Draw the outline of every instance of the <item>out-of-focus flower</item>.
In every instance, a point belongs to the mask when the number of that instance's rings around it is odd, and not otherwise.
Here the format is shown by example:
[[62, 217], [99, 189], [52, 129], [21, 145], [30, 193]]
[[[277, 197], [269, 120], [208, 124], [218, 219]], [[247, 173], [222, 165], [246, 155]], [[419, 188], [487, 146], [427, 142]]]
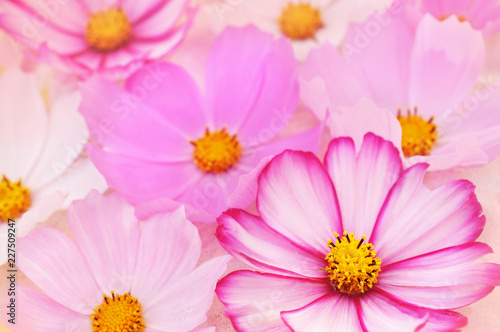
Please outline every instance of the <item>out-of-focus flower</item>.
[[459, 166], [474, 166], [486, 164], [500, 154], [500, 139], [498, 103], [500, 99], [499, 87], [475, 86], [484, 63], [485, 49], [483, 37], [479, 31], [474, 31], [468, 23], [461, 23], [455, 16], [441, 22], [429, 15], [423, 16], [415, 33], [410, 30], [403, 14], [393, 18], [389, 25], [382, 28], [376, 38], [368, 39], [359, 45], [360, 28], [351, 31], [341, 52], [329, 45], [313, 51], [301, 70], [301, 98], [319, 118], [323, 118], [327, 110], [333, 112], [340, 107], [352, 107], [365, 97], [380, 108], [387, 109], [397, 116], [402, 128], [402, 150], [411, 163], [428, 162], [431, 170], [446, 169]]
[[106, 184], [89, 159], [80, 156], [88, 137], [88, 132], [83, 119], [77, 112], [80, 101], [80, 94], [76, 91], [60, 93], [53, 81], [42, 84], [39, 75], [24, 73], [15, 68], [4, 72], [0, 77], [0, 145], [0, 232], [3, 236], [0, 240], [0, 263], [5, 263], [7, 255], [6, 245], [7, 225], [8, 218], [16, 220], [17, 236], [24, 236], [39, 222], [45, 221], [54, 211], [64, 206], [64, 201], [83, 197], [91, 188], [106, 189]]
[[[375, 11], [389, 7], [391, 0], [280, 0], [273, 1], [263, 0], [243, 0], [230, 5], [226, 2], [205, 5], [204, 9], [212, 13], [215, 28], [227, 25], [241, 26], [251, 23], [256, 25], [261, 29], [272, 33], [278, 36], [285, 36], [291, 40], [298, 60], [304, 60], [310, 49], [327, 41], [336, 45], [342, 41], [350, 22], [359, 22], [364, 20]], [[389, 10], [397, 12], [401, 6], [398, 0]]]
[[188, 0], [156, 1], [151, 0], [141, 1], [98, 1], [92, 0], [59, 2], [55, 1], [37, 0], [16, 1], [9, 0], [2, 3], [3, 13], [0, 17], [0, 26], [18, 41], [37, 53], [39, 58], [53, 65], [66, 69], [83, 77], [97, 73], [113, 79], [123, 78], [149, 61], [164, 56], [175, 48], [182, 40], [193, 19], [195, 11], [187, 8]]
[[[97, 144], [90, 144], [87, 150], [93, 162], [111, 187], [119, 191], [132, 203], [136, 205], [163, 198], [174, 200], [217, 215], [227, 208], [227, 199], [237, 185], [239, 175], [249, 173], [263, 157], [278, 154], [288, 147], [307, 151], [317, 149], [321, 129], [319, 125], [303, 133], [280, 139], [279, 135], [294, 114], [298, 100], [297, 65], [289, 42], [285, 39], [274, 40], [272, 35], [260, 32], [254, 27], [229, 28], [217, 38], [208, 58], [204, 96], [192, 79], [182, 68], [166, 63], [156, 63], [133, 74], [127, 81], [124, 89], [104, 80], [92, 79], [81, 85], [83, 100], [80, 110], [87, 122], [91, 135]], [[249, 196], [248, 204], [255, 198]]]
[[223, 256], [211, 259], [196, 268], [201, 252], [201, 242], [196, 227], [186, 219], [183, 208], [179, 209], [170, 214], [156, 215], [141, 224], [134, 216], [133, 210], [118, 193], [104, 196], [92, 190], [85, 199], [71, 203], [68, 214], [69, 223], [75, 242], [59, 230], [42, 227], [19, 240], [17, 266], [42, 292], [20, 285], [16, 295], [19, 302], [15, 331], [190, 331], [206, 320], [206, 314], [211, 303], [216, 282], [225, 270], [231, 256]]
[[258, 271], [234, 271], [219, 282], [216, 292], [226, 307], [225, 313], [239, 331], [275, 331], [449, 331], [465, 326], [467, 318], [450, 310], [470, 304], [489, 294], [500, 281], [500, 265], [488, 263], [472, 264], [476, 259], [492, 251], [488, 245], [475, 241], [482, 231], [485, 219], [471, 183], [464, 180], [453, 181], [431, 191], [421, 183], [428, 164], [416, 164], [404, 172], [398, 150], [389, 142], [369, 132], [358, 146], [349, 136], [331, 140], [323, 165], [313, 154], [288, 150], [273, 158], [260, 175], [257, 202], [258, 217], [238, 209], [230, 209], [219, 217], [217, 235], [222, 245], [234, 256]]
[[496, 0], [422, 0], [423, 7], [424, 11], [428, 12], [438, 19], [443, 20], [455, 14], [461, 22], [468, 22], [476, 29], [481, 30], [487, 34], [496, 33], [500, 28], [500, 3]]

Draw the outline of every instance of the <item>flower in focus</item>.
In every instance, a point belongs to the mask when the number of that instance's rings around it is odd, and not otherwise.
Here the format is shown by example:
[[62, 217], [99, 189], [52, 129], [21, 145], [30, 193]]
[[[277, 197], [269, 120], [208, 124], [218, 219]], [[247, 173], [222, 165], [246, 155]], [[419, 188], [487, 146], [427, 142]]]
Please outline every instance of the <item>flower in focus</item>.
[[304, 60], [311, 48], [318, 46], [327, 41], [335, 45], [339, 44], [343, 39], [348, 26], [350, 22], [362, 21], [375, 11], [389, 7], [392, 1], [384, 0], [371, 0], [367, 1], [353, 0], [280, 0], [275, 1], [260, 0], [242, 1], [233, 6], [224, 3], [208, 5], [216, 25], [231, 25], [242, 26], [250, 23], [255, 24], [261, 29], [272, 33], [278, 36], [285, 36], [292, 41], [295, 53], [299, 60]]
[[331, 140], [323, 165], [313, 154], [288, 150], [273, 158], [260, 175], [257, 199], [258, 216], [236, 209], [230, 209], [220, 216], [216, 235], [223, 247], [235, 257], [258, 271], [234, 271], [219, 282], [216, 293], [225, 306], [225, 313], [239, 331], [412, 331], [451, 331], [467, 324], [465, 317], [450, 310], [470, 304], [489, 294], [500, 281], [500, 264], [472, 262], [493, 250], [487, 245], [475, 241], [482, 231], [485, 219], [471, 183], [464, 180], [453, 181], [431, 191], [423, 185], [422, 180], [428, 164], [417, 164], [404, 171], [397, 149], [388, 141], [369, 132], [358, 147], [349, 136]]
[[0, 240], [0, 263], [7, 261], [7, 223], [9, 218], [16, 221], [17, 236], [24, 236], [39, 222], [45, 221], [55, 210], [63, 207], [64, 201], [82, 197], [92, 188], [103, 190], [107, 187], [103, 180], [88, 158], [79, 157], [88, 137], [88, 132], [82, 117], [77, 112], [81, 94], [75, 91], [60, 93], [54, 80], [49, 80], [43, 87], [36, 73], [24, 73], [17, 69], [9, 69], [0, 76], [0, 137], [0, 222], [0, 234], [4, 234]]
[[188, 1], [184, 0], [160, 1], [94, 1], [90, 0], [58, 2], [36, 1], [17, 1], [9, 0], [2, 3], [3, 13], [0, 17], [0, 26], [18, 41], [38, 53], [39, 58], [84, 77], [97, 72], [112, 79], [123, 78], [149, 61], [160, 58], [174, 49], [182, 40], [194, 16], [194, 10], [187, 9]]
[[211, 303], [216, 282], [225, 270], [231, 256], [223, 256], [211, 259], [196, 268], [201, 252], [201, 242], [196, 227], [186, 219], [182, 208], [170, 214], [156, 215], [141, 224], [134, 216], [133, 210], [118, 193], [104, 196], [92, 190], [85, 199], [73, 202], [68, 211], [69, 223], [74, 241], [57, 229], [41, 227], [19, 241], [17, 266], [42, 292], [19, 285], [17, 296], [19, 303], [15, 331], [190, 331], [206, 320], [206, 313]]
[[[227, 208], [227, 199], [237, 185], [239, 176], [253, 170], [263, 157], [277, 154], [288, 148], [312, 151], [319, 145], [320, 125], [301, 134], [281, 139], [276, 139], [292, 117], [298, 103], [298, 88], [295, 59], [289, 42], [284, 39], [274, 40], [271, 35], [260, 32], [253, 27], [240, 28], [229, 28], [218, 37], [209, 55], [206, 70], [206, 85], [204, 96], [189, 75], [180, 67], [166, 63], [158, 63], [140, 70], [128, 79], [124, 89], [104, 80], [92, 79], [81, 85], [83, 100], [80, 110], [87, 122], [91, 135], [97, 144], [90, 144], [87, 150], [96, 167], [104, 176], [111, 187], [119, 191], [133, 204], [137, 205], [164, 198], [188, 204], [196, 209], [217, 215]], [[248, 197], [249, 204], [255, 197]]]
[[490, 34], [499, 31], [500, 27], [500, 5], [497, 0], [422, 0], [423, 9], [438, 19], [443, 20], [454, 14], [462, 22], [469, 22], [474, 28]]
[[381, 29], [380, 34], [361, 47], [359, 42], [363, 26], [355, 28], [350, 32], [341, 52], [327, 44], [321, 48], [313, 51], [301, 70], [301, 96], [304, 102], [319, 118], [323, 118], [327, 109], [332, 112], [341, 107], [352, 107], [365, 97], [378, 107], [391, 111], [399, 120], [402, 130], [402, 150], [411, 163], [428, 162], [432, 171], [458, 167], [483, 165], [500, 155], [500, 113], [496, 111], [500, 98], [498, 90], [485, 84], [475, 86], [484, 64], [485, 50], [484, 41], [481, 33], [472, 29], [469, 24], [459, 22], [455, 16], [441, 22], [429, 15], [423, 16], [414, 34], [403, 14], [392, 18], [389, 24]]

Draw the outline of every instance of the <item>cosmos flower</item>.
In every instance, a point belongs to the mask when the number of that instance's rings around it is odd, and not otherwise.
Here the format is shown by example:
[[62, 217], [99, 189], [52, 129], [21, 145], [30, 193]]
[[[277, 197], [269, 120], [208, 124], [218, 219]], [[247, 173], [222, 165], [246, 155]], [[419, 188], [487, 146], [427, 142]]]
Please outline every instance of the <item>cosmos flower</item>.
[[475, 241], [482, 231], [485, 219], [471, 183], [463, 179], [451, 182], [431, 191], [421, 182], [428, 164], [417, 164], [404, 171], [398, 151], [391, 143], [369, 132], [358, 146], [349, 136], [331, 140], [323, 165], [313, 154], [288, 150], [273, 158], [260, 175], [257, 199], [258, 216], [238, 209], [230, 209], [220, 216], [216, 235], [223, 247], [235, 257], [258, 271], [234, 271], [219, 282], [216, 293], [225, 306], [225, 312], [238, 331], [450, 331], [465, 326], [467, 318], [450, 310], [471, 304], [489, 294], [500, 281], [500, 264], [473, 262], [493, 250], [487, 245]]
[[194, 10], [187, 9], [188, 0], [156, 1], [151, 0], [141, 1], [97, 1], [93, 0], [75, 1], [19, 1], [9, 0], [2, 3], [3, 13], [0, 17], [0, 26], [18, 41], [37, 53], [39, 58], [55, 66], [66, 69], [83, 77], [90, 75], [96, 72], [112, 79], [122, 78], [151, 60], [161, 58], [175, 48], [182, 40], [194, 16]]
[[215, 41], [207, 60], [205, 92], [201, 92], [192, 79], [182, 68], [168, 63], [157, 63], [140, 70], [128, 79], [124, 89], [105, 80], [91, 79], [81, 85], [83, 99], [80, 111], [84, 116], [95, 143], [89, 144], [87, 149], [91, 159], [111, 187], [122, 193], [131, 204], [138, 205], [164, 198], [187, 204], [192, 207], [217, 215], [227, 208], [227, 199], [237, 185], [239, 176], [251, 171], [263, 157], [277, 154], [288, 148], [315, 150], [319, 144], [320, 126], [299, 134], [281, 139], [277, 139], [294, 113], [298, 100], [297, 64], [289, 42], [284, 39], [274, 40], [272, 36], [250, 26], [245, 28], [229, 28]]
[[85, 199], [74, 201], [68, 211], [69, 223], [74, 240], [57, 229], [41, 227], [19, 240], [17, 266], [42, 292], [19, 285], [17, 297], [19, 304], [14, 331], [191, 331], [206, 320], [206, 313], [211, 303], [216, 282], [225, 270], [230, 256], [223, 256], [211, 259], [197, 267], [201, 251], [201, 241], [195, 226], [187, 220], [182, 208], [168, 214], [157, 215], [141, 223], [134, 216], [133, 210], [118, 193], [104, 196], [92, 190]]
[[467, 21], [476, 29], [481, 30], [487, 34], [491, 34], [498, 31], [500, 28], [500, 4], [495, 0], [422, 0], [422, 6], [424, 10], [439, 19], [443, 20], [452, 15], [457, 16], [459, 20], [463, 22]]
[[[392, 1], [388, 0], [280, 0], [273, 1], [260, 0], [244, 0], [235, 4], [217, 3], [206, 6], [213, 17], [214, 25], [219, 26], [231, 25], [240, 26], [251, 23], [256, 25], [261, 29], [272, 33], [278, 36], [285, 36], [291, 40], [298, 60], [304, 60], [311, 48], [318, 46], [327, 41], [335, 45], [339, 44], [343, 39], [349, 23], [362, 21], [377, 10], [385, 9], [391, 5]], [[396, 3], [389, 11], [397, 11], [400, 6]]]
[[485, 50], [484, 41], [481, 33], [472, 29], [468, 23], [459, 21], [455, 16], [441, 22], [426, 14], [419, 23], [415, 33], [410, 28], [404, 15], [398, 15], [382, 28], [376, 38], [362, 39], [362, 28], [355, 28], [351, 31], [341, 52], [327, 44], [321, 48], [313, 51], [301, 70], [301, 98], [319, 118], [324, 117], [327, 109], [332, 112], [341, 107], [353, 107], [363, 98], [370, 100], [376, 107], [389, 110], [397, 117], [402, 128], [402, 150], [411, 163], [428, 162], [431, 170], [447, 169], [459, 166], [476, 166], [485, 164], [500, 155], [500, 134], [497, 107], [500, 97], [499, 89], [485, 86], [475, 87], [484, 64]]
[[65, 201], [83, 197], [91, 188], [106, 189], [106, 184], [88, 158], [79, 157], [88, 137], [88, 132], [82, 117], [77, 112], [81, 94], [75, 91], [62, 93], [52, 79], [41, 87], [38, 74], [32, 73], [24, 73], [17, 69], [11, 69], [4, 72], [0, 77], [0, 138], [0, 211], [0, 248], [0, 264], [5, 263], [7, 254], [7, 220], [12, 219], [16, 220], [17, 236], [24, 236], [39, 222], [45, 221], [54, 211], [64, 206]]

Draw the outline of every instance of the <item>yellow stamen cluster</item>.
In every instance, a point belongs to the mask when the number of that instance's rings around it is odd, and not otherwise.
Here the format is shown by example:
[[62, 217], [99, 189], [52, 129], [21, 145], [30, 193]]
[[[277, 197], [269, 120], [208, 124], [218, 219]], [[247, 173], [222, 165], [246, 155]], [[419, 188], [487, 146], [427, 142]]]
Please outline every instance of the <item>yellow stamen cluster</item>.
[[21, 180], [17, 182], [12, 182], [7, 178], [3, 174], [0, 183], [0, 222], [6, 222], [10, 219], [14, 219], [18, 217], [28, 209], [31, 205], [30, 190], [22, 185]]
[[428, 120], [425, 120], [417, 114], [417, 108], [415, 108], [413, 114], [408, 109], [407, 116], [402, 116], [400, 109], [398, 112], [397, 119], [399, 120], [402, 130], [402, 149], [405, 156], [410, 157], [417, 155], [425, 156], [430, 154], [431, 150], [435, 145], [437, 141], [437, 125], [433, 123], [434, 117], [432, 117]]
[[131, 24], [127, 15], [123, 10], [118, 8], [119, 9], [110, 9], [93, 13], [88, 20], [86, 28], [86, 40], [89, 46], [95, 50], [101, 52], [110, 52], [114, 51], [128, 43], [130, 41], [132, 29]]
[[328, 248], [332, 251], [327, 254], [325, 260], [329, 263], [325, 269], [332, 285], [337, 290], [346, 294], [357, 295], [362, 294], [371, 289], [377, 282], [377, 278], [381, 267], [381, 258], [375, 258], [377, 252], [373, 250], [373, 245], [369, 243], [363, 243], [367, 236], [363, 236], [360, 240], [356, 240], [354, 234], [343, 233], [343, 237], [341, 239], [338, 233], [334, 232], [336, 239], [335, 244], [332, 240], [328, 240]]
[[281, 32], [291, 40], [307, 40], [315, 37], [317, 30], [323, 26], [321, 14], [319, 10], [314, 8], [308, 3], [300, 3], [296, 4], [290, 3], [282, 12], [278, 20], [280, 26]]
[[242, 153], [242, 148], [236, 134], [231, 136], [227, 131], [226, 128], [212, 132], [207, 128], [201, 138], [190, 142], [194, 147], [193, 159], [196, 165], [203, 171], [207, 173], [219, 174], [224, 172], [235, 166], [241, 157]]
[[90, 317], [92, 321], [92, 332], [113, 332], [118, 331], [122, 332], [143, 331], [145, 330], [145, 326], [141, 312], [142, 312], [142, 307], [136, 298], [127, 293], [123, 295], [115, 295], [113, 290], [110, 297], [104, 294], [104, 299], [102, 303], [94, 309], [94, 313]]

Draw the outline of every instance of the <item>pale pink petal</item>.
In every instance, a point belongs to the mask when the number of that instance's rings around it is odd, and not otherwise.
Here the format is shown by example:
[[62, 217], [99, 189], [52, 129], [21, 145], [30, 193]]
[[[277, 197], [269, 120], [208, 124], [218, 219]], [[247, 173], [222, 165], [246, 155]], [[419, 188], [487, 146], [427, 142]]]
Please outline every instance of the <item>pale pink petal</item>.
[[340, 213], [334, 188], [328, 175], [319, 161], [312, 153], [293, 151], [287, 150], [273, 159], [262, 172], [259, 178], [259, 187], [257, 201], [258, 210], [264, 221], [273, 229], [299, 246], [318, 255], [322, 255], [326, 252], [328, 239], [333, 236], [334, 231], [342, 233], [343, 229]]
[[[382, 107], [394, 112], [400, 107], [407, 107], [410, 75], [409, 66], [410, 53], [413, 41], [413, 35], [408, 21], [403, 12], [386, 18], [378, 14], [374, 14], [363, 23], [358, 24], [349, 29], [343, 44], [343, 53], [347, 62], [353, 66], [359, 82], [367, 82], [369, 95], [356, 94], [357, 101], [364, 97], [372, 100]], [[345, 78], [336, 73], [333, 79], [338, 79], [340, 84]], [[337, 103], [341, 106], [354, 106], [354, 104], [349, 105]], [[348, 90], [347, 93], [353, 94]]]
[[184, 208], [182, 207], [169, 214], [160, 214], [152, 217], [144, 222], [137, 252], [137, 263], [135, 267], [131, 292], [135, 296], [141, 299], [148, 299], [148, 304], [144, 300], [143, 307], [146, 311], [150, 306], [149, 301], [153, 301], [164, 289], [193, 271], [199, 259], [201, 251], [201, 241], [196, 227], [186, 219]]
[[216, 235], [223, 247], [230, 253], [241, 261], [259, 270], [264, 272], [287, 276], [318, 278], [326, 278], [325, 265], [324, 257], [313, 256], [308, 252], [297, 247], [268, 227], [266, 223], [259, 217], [250, 214], [242, 210], [230, 209], [221, 215], [218, 219], [219, 225], [217, 229]]
[[216, 129], [227, 125], [229, 132], [237, 131], [239, 136], [248, 141], [257, 135], [262, 127], [269, 127], [275, 119], [290, 118], [297, 104], [298, 94], [298, 85], [296, 81], [296, 63], [289, 43], [284, 40], [274, 41], [272, 35], [261, 32], [251, 25], [245, 28], [227, 28], [216, 40], [208, 57], [206, 75], [207, 105], [212, 117], [211, 123]]
[[311, 302], [332, 290], [331, 286], [324, 282], [310, 279], [299, 279], [268, 274], [262, 274], [251, 271], [235, 271], [224, 278], [218, 283], [216, 291], [218, 297], [225, 306], [225, 313], [230, 319], [235, 328], [241, 331], [252, 331], [257, 332], [274, 331], [278, 332], [290, 331], [280, 317], [281, 311], [297, 309]]
[[[132, 34], [134, 38], [160, 39], [178, 24], [182, 16], [186, 11], [189, 1], [185, 0], [172, 0], [170, 1], [157, 1], [153, 4], [151, 0], [148, 9], [139, 17], [134, 17], [132, 23], [134, 28]], [[124, 9], [127, 10], [127, 5], [132, 1], [125, 1]], [[133, 17], [138, 14], [132, 12]]]
[[139, 243], [140, 229], [139, 224], [134, 215], [133, 207], [129, 206], [123, 198], [117, 193], [113, 193], [107, 196], [102, 195], [93, 189], [83, 200], [74, 201], [69, 208], [68, 213], [69, 225], [78, 247], [86, 263], [104, 295], [114, 291], [119, 294], [128, 292], [132, 284], [132, 280]]
[[104, 151], [100, 148], [94, 145], [87, 145], [87, 152], [95, 166], [105, 178], [109, 186], [121, 192], [132, 204], [137, 205], [163, 197], [175, 199], [183, 194], [201, 179], [204, 176], [192, 161], [173, 163], [166, 163], [147, 161], [124, 155]]
[[193, 222], [207, 223], [211, 223], [216, 221], [216, 217], [208, 213], [203, 210], [197, 209], [189, 204], [182, 203], [166, 198], [160, 198], [160, 199], [138, 205], [135, 210], [135, 214], [139, 220], [145, 220], [157, 214], [164, 213], [169, 213], [174, 211], [183, 206], [184, 206], [187, 219]]
[[448, 247], [474, 241], [482, 231], [485, 221], [481, 207], [474, 192], [475, 187], [469, 181], [463, 180], [450, 182], [432, 191], [426, 188], [421, 181], [427, 165], [423, 164], [417, 164], [405, 172], [394, 186], [382, 208], [370, 241], [375, 247], [383, 265]]
[[282, 312], [281, 316], [288, 326], [295, 331], [315, 331], [334, 332], [338, 331], [347, 332], [361, 332], [363, 331], [354, 299], [337, 292], [331, 292], [325, 295], [302, 308], [291, 311]]
[[467, 324], [467, 318], [457, 313], [449, 311], [437, 311], [413, 307], [408, 304], [401, 301], [397, 302], [386, 297], [377, 292], [371, 292], [359, 298], [358, 304], [358, 311], [365, 331], [393, 331], [397, 332], [408, 331], [448, 331], [463, 327]]
[[80, 84], [80, 89], [82, 93], [82, 103], [80, 107], [80, 112], [84, 117], [87, 123], [91, 137], [99, 144], [101, 144], [114, 151], [125, 153], [130, 156], [140, 157], [145, 160], [162, 161], [181, 161], [190, 160], [193, 148], [189, 142], [190, 138], [178, 128], [168, 121], [161, 109], [152, 109], [142, 102], [148, 94], [153, 94], [157, 91], [146, 86], [138, 86], [130, 92], [123, 90], [113, 83], [98, 79], [92, 79]]
[[477, 259], [493, 251], [488, 245], [478, 242], [474, 242], [452, 247], [411, 258], [383, 267], [383, 271], [378, 278], [379, 283], [401, 286], [416, 287], [435, 287], [464, 285], [464, 287], [473, 284], [500, 285], [500, 265], [489, 263], [471, 264]]
[[27, 178], [34, 190], [42, 187], [58, 177], [67, 170], [81, 153], [88, 138], [88, 132], [84, 120], [77, 110], [81, 100], [79, 93], [71, 93], [59, 98], [51, 109], [49, 116], [49, 128], [48, 135], [39, 159]]
[[332, 138], [347, 136], [352, 138], [358, 151], [361, 146], [365, 134], [370, 132], [392, 142], [395, 147], [401, 150], [401, 143], [402, 133], [401, 126], [394, 113], [384, 109], [378, 108], [371, 102], [363, 97], [353, 108], [339, 107], [331, 110], [328, 124]]
[[172, 64], [159, 62], [147, 66], [130, 76], [126, 82], [126, 88], [132, 95], [134, 91], [147, 90], [141, 101], [153, 109], [161, 113], [163, 117], [184, 133], [188, 134], [194, 141], [198, 136], [202, 135], [208, 123], [203, 109], [201, 93], [196, 84], [186, 71], [180, 67]]
[[[391, 142], [370, 133], [365, 135], [362, 145], [358, 154], [352, 138], [338, 138], [331, 141], [326, 155], [324, 164], [333, 182], [340, 208], [343, 224], [343, 228], [346, 232], [355, 234], [359, 237], [365, 235], [370, 238], [375, 222], [388, 193], [402, 172], [402, 164], [398, 151]], [[359, 203], [363, 201], [363, 209], [359, 208]]]
[[217, 281], [225, 271], [228, 261], [232, 258], [229, 256], [222, 256], [212, 259], [206, 262], [176, 282], [168, 285], [169, 287], [164, 288], [152, 299], [152, 302], [146, 301], [143, 312], [145, 321], [149, 322], [148, 326], [157, 330], [188, 331], [196, 327], [207, 320], [207, 312], [211, 304]]
[[418, 106], [421, 113], [426, 116], [436, 115], [436, 121], [441, 122], [440, 117], [448, 107], [452, 106], [462, 101], [472, 89], [483, 67], [485, 59], [485, 47], [483, 37], [481, 33], [472, 29], [470, 25], [460, 23], [456, 17], [452, 17], [442, 22], [438, 21], [430, 15], [426, 15], [419, 24], [411, 56], [410, 81], [410, 103], [408, 107]]
[[[89, 316], [85, 314], [78, 313], [60, 304], [43, 294], [32, 289], [18, 284], [16, 291], [16, 304], [14, 324], [7, 324], [12, 331], [26, 332], [25, 331], [35, 332], [58, 331], [56, 332], [71, 331], [92, 332], [91, 322]], [[4, 319], [12, 319], [10, 315], [5, 315], [5, 310], [2, 310]]]
[[102, 292], [95, 281], [82, 256], [74, 243], [67, 235], [56, 229], [42, 227], [27, 236], [18, 240], [18, 250], [16, 263], [20, 270], [46, 294], [52, 299], [64, 306], [76, 312], [88, 315], [92, 313], [94, 307], [102, 301]]
[[24, 73], [17, 69], [4, 72], [0, 77], [0, 119], [0, 151], [0, 172], [6, 176], [12, 181], [16, 181], [21, 177], [26, 177], [34, 165], [40, 154], [44, 144], [48, 128], [48, 118], [42, 97], [37, 86], [35, 75]]
[[456, 309], [473, 303], [481, 299], [493, 291], [495, 286], [480, 284], [462, 285], [442, 287], [415, 287], [397, 286], [386, 284], [379, 284], [378, 288], [396, 301], [403, 301], [411, 304], [415, 306], [433, 309]]
[[117, 5], [121, 0], [78, 0], [78, 2], [82, 3], [82, 6], [84, 6], [91, 12], [95, 12], [105, 10], [111, 8], [115, 8]]

